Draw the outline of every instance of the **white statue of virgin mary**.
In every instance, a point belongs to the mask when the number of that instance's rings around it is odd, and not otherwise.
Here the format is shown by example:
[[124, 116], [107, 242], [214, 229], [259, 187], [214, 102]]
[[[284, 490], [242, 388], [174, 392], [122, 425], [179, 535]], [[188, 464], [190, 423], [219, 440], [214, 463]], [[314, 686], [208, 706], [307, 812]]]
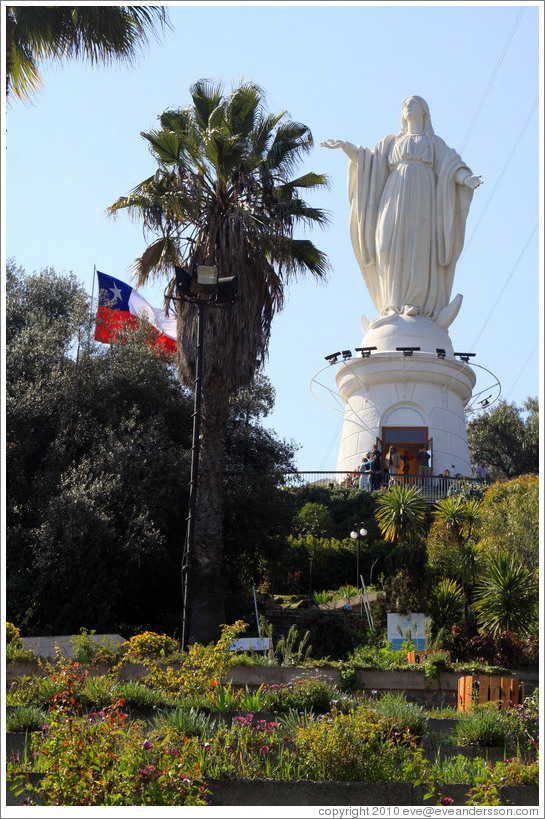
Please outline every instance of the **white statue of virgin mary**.
[[474, 189], [481, 184], [480, 177], [474, 175], [458, 154], [433, 132], [428, 104], [420, 96], [410, 96], [402, 104], [402, 131], [384, 138], [372, 150], [339, 140], [329, 140], [321, 145], [330, 148], [341, 148], [349, 156], [348, 191], [351, 208], [349, 227], [353, 248], [366, 284], [380, 317], [396, 314], [423, 315], [433, 320], [445, 330], [455, 318], [462, 301], [460, 294], [450, 303], [455, 266], [463, 246], [466, 220]]

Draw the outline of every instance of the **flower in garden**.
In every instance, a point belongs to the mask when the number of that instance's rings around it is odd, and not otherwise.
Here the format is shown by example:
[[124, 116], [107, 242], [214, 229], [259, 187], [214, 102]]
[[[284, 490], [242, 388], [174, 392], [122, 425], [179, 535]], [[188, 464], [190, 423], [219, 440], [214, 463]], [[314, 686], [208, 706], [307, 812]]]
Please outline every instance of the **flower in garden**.
[[450, 797], [445, 797], [441, 798], [441, 805], [445, 805], [444, 806], [452, 804], [454, 800]]
[[268, 746], [262, 746], [260, 749], [260, 755], [263, 756], [267, 754], [269, 750]]
[[151, 750], [152, 746], [151, 742], [147, 739], [145, 741], [144, 739], [143, 746], [144, 750]]

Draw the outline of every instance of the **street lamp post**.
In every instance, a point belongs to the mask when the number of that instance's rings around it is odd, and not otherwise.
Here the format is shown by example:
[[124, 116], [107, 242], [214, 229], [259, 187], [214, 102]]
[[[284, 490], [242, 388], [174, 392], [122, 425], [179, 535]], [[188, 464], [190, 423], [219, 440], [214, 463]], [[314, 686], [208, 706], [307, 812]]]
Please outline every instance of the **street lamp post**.
[[191, 573], [193, 554], [198, 485], [198, 475], [200, 444], [200, 433], [202, 394], [202, 386], [205, 306], [224, 306], [236, 300], [238, 285], [238, 277], [219, 278], [217, 266], [210, 265], [196, 265], [192, 274], [181, 267], [175, 266], [177, 296], [171, 298], [195, 303], [197, 307], [196, 326], [196, 356], [191, 458], [188, 511], [186, 522], [186, 531], [182, 562], [182, 593], [183, 597], [182, 630], [182, 651], [187, 649], [190, 634], [191, 620]]
[[355, 523], [351, 532], [349, 536], [357, 542], [357, 557], [356, 562], [357, 580], [356, 587], [359, 591], [361, 582], [359, 565], [360, 567], [360, 543], [363, 538], [367, 535], [367, 531], [364, 526], [363, 522], [359, 523], [360, 524]]

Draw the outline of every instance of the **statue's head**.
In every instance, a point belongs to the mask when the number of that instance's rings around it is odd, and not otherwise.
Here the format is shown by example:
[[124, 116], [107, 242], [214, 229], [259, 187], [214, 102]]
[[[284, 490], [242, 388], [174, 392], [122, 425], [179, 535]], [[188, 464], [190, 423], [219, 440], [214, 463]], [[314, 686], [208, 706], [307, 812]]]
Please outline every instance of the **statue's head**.
[[411, 95], [404, 100], [402, 104], [402, 132], [407, 133], [407, 114], [409, 110], [409, 107], [418, 106], [420, 107], [423, 118], [424, 127], [423, 128], [424, 133], [432, 134], [434, 133], [431, 121], [430, 111], [427, 102], [422, 97], [415, 95]]

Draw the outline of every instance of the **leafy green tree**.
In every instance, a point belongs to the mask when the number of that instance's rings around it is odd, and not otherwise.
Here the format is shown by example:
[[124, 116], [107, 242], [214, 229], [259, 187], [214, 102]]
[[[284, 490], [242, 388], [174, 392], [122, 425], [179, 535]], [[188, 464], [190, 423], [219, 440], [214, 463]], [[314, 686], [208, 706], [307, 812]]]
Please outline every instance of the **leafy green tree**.
[[161, 6], [130, 6], [80, 5], [75, 7], [63, 6], [33, 6], [15, 5], [6, 8], [6, 95], [11, 93], [23, 100], [29, 100], [40, 87], [39, 64], [42, 60], [62, 60], [68, 58], [84, 58], [93, 63], [101, 62], [107, 64], [114, 60], [130, 62], [152, 34], [166, 25], [166, 9]]
[[[191, 398], [178, 380], [172, 358], [148, 347], [146, 325], [127, 334], [123, 344], [108, 346], [90, 341], [88, 298], [73, 275], [58, 275], [51, 268], [27, 277], [11, 260], [7, 266], [6, 306], [7, 514], [8, 613], [12, 619], [37, 633], [78, 632], [81, 626], [126, 634], [146, 628], [174, 633], [180, 626], [182, 535], [186, 516], [191, 432]], [[241, 404], [236, 396], [230, 409], [225, 481], [226, 506], [225, 535], [230, 610], [235, 620], [247, 604], [263, 563], [276, 551], [278, 536], [288, 531], [292, 514], [291, 502], [282, 488], [284, 472], [292, 469], [293, 448], [258, 425], [275, 395], [262, 377], [246, 390]]]
[[475, 465], [484, 459], [489, 476], [494, 481], [508, 479], [526, 474], [537, 474], [539, 470], [539, 405], [536, 397], [528, 397], [521, 407], [503, 400], [467, 425], [468, 441], [471, 459]]
[[299, 533], [316, 537], [330, 537], [333, 526], [333, 522], [331, 514], [327, 507], [323, 504], [307, 502], [297, 514], [295, 520], [295, 527]]
[[[253, 83], [243, 83], [225, 96], [222, 87], [201, 79], [190, 88], [192, 103], [185, 108], [162, 113], [158, 130], [143, 134], [157, 164], [157, 172], [111, 206], [111, 215], [123, 210], [142, 221], [148, 234], [156, 237], [136, 262], [135, 271], [140, 284], [153, 275], [172, 275], [174, 264], [193, 271], [195, 264], [214, 264], [222, 277], [238, 274], [238, 301], [228, 309], [208, 310], [204, 343], [207, 354], [202, 383], [202, 414], [198, 501], [196, 510], [191, 609], [191, 635], [204, 643], [216, 637], [224, 616], [225, 571], [222, 532], [223, 508], [222, 478], [230, 397], [250, 382], [260, 361], [265, 360], [273, 316], [283, 305], [285, 284], [306, 271], [322, 279], [327, 269], [326, 257], [308, 240], [295, 237], [298, 225], [326, 225], [324, 212], [305, 203], [300, 192], [324, 187], [328, 182], [323, 175], [308, 172], [294, 179], [293, 171], [314, 142], [307, 126], [286, 119], [285, 113], [274, 115], [266, 113], [263, 91]], [[193, 385], [196, 355], [194, 305], [178, 301], [178, 367], [183, 383]]]
[[126, 338], [124, 344], [105, 348], [89, 341], [89, 306], [84, 292], [73, 276], [58, 276], [50, 268], [27, 278], [10, 262], [7, 272], [6, 320], [6, 359], [7, 515], [8, 613], [17, 621], [43, 633], [78, 632], [81, 625], [98, 630], [131, 629], [160, 622], [173, 631], [177, 624], [181, 586], [179, 574], [182, 547], [179, 532], [184, 520], [190, 434], [190, 398], [180, 385], [173, 366], [146, 345], [146, 327]]
[[500, 546], [510, 552], [530, 570], [537, 573], [539, 564], [539, 477], [535, 475], [527, 475], [492, 485], [486, 492], [483, 503], [479, 545], [485, 554], [492, 556]]
[[477, 587], [473, 605], [480, 625], [484, 631], [494, 637], [505, 631], [513, 631], [521, 634], [528, 633], [534, 629], [537, 621], [538, 591], [535, 576], [514, 556], [503, 550], [492, 556], [486, 571]]

